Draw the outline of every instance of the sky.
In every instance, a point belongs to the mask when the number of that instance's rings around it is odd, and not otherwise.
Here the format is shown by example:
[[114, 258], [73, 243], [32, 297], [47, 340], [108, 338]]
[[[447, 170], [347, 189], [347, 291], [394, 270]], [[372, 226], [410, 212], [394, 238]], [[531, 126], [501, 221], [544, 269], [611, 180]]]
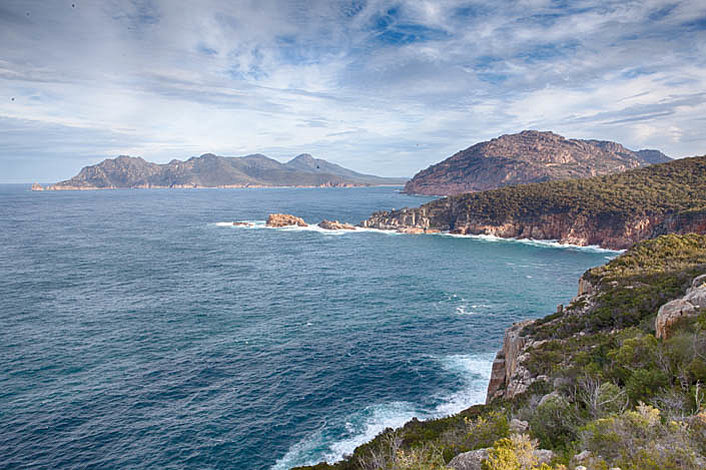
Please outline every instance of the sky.
[[533, 0], [504, 1], [420, 0], [305, 0], [201, 1], [153, 0], [0, 0], [0, 183], [53, 182], [74, 176], [83, 166], [126, 153], [160, 163], [210, 152], [230, 157], [260, 152], [283, 161], [305, 152], [355, 170], [387, 176], [408, 176], [477, 142], [526, 129], [551, 130], [570, 138], [592, 138], [617, 141], [632, 149], [657, 148], [675, 158], [706, 153], [706, 0], [665, 1]]

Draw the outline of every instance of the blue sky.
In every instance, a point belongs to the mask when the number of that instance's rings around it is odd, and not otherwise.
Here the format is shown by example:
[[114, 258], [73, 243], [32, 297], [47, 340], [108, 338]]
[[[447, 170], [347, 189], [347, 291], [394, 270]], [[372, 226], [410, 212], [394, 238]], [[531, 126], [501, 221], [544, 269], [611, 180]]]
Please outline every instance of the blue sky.
[[0, 1], [0, 182], [52, 182], [73, 176], [82, 166], [124, 153], [159, 162], [210, 152], [231, 156], [261, 153], [283, 160], [305, 151], [356, 170], [391, 176], [407, 176], [479, 141], [525, 129], [552, 130], [568, 137], [616, 140], [631, 148], [658, 148], [675, 158], [706, 153], [706, 1], [596, 1], [570, 0], [476, 1], [447, 0], [363, 1], [272, 0], [179, 2], [174, 0], [37, 1]]

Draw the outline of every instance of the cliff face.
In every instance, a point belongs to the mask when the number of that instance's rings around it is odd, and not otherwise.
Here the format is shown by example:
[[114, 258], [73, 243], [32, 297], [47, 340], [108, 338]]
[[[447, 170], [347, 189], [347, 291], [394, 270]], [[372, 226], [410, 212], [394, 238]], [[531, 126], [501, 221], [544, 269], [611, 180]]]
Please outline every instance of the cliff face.
[[520, 393], [525, 392], [531, 383], [536, 380], [522, 364], [525, 349], [531, 346], [533, 341], [522, 333], [525, 327], [532, 324], [533, 319], [515, 324], [506, 330], [502, 348], [497, 354], [492, 367], [491, 377], [488, 387], [486, 402], [488, 405], [493, 399], [501, 397], [509, 399]]
[[[409, 462], [417, 463], [414, 468], [451, 468], [462, 470], [486, 468], [493, 448], [513, 449], [508, 445], [522, 433], [537, 440], [542, 452], [552, 452], [554, 468], [674, 468], [697, 470], [706, 468], [704, 441], [706, 418], [700, 393], [706, 378], [706, 235], [665, 235], [637, 244], [605, 265], [590, 269], [579, 279], [577, 296], [547, 317], [516, 323], [508, 329], [494, 363], [486, 403], [471, 407], [455, 415], [427, 421], [414, 419], [396, 430], [387, 429], [340, 462], [300, 468], [312, 470], [344, 470], [410, 468]], [[694, 308], [685, 316], [683, 310], [666, 307], [686, 302]], [[668, 312], [680, 314], [663, 319]], [[535, 444], [523, 448], [536, 449]]]
[[453, 195], [475, 191], [482, 191], [512, 185], [572, 178], [582, 178], [619, 172], [649, 164], [669, 162], [669, 158], [657, 150], [632, 151], [615, 142], [591, 140], [567, 139], [551, 132], [525, 131], [517, 134], [505, 135], [489, 141], [479, 143], [457, 153], [447, 159], [416, 174], [405, 186], [406, 193], [433, 195]]
[[516, 186], [489, 191], [453, 196], [430, 202], [418, 208], [377, 212], [361, 224], [366, 227], [388, 230], [410, 228], [431, 229], [469, 235], [490, 235], [507, 238], [554, 240], [567, 244], [600, 246], [613, 249], [626, 249], [639, 241], [670, 233], [706, 233], [706, 157], [695, 157], [629, 171], [620, 174], [576, 180], [558, 181]]
[[[540, 320], [528, 320], [515, 324], [506, 330], [502, 348], [496, 355], [488, 388], [486, 405], [497, 399], [510, 400], [529, 389], [537, 381], [552, 382], [561, 374], [562, 364], [548, 364], [536, 365], [538, 357], [546, 361], [548, 351], [566, 351], [556, 357], [570, 366], [579, 350], [573, 351], [569, 344], [586, 343], [581, 346], [593, 348], [591, 335], [619, 338], [621, 334], [654, 315], [654, 338], [666, 340], [684, 331], [694, 331], [694, 323], [700, 313], [706, 310], [706, 237], [692, 234], [683, 238], [673, 235], [652, 240], [653, 247], [639, 246], [644, 251], [632, 250], [605, 266], [587, 271], [579, 280], [577, 294], [565, 308], [560, 305], [556, 313]], [[638, 305], [639, 315], [633, 315], [624, 304], [616, 310], [615, 298], [621, 303], [628, 301]]]
[[174, 160], [165, 164], [155, 164], [138, 157], [121, 156], [114, 159], [107, 159], [99, 164], [85, 167], [75, 177], [45, 188], [51, 190], [112, 189], [121, 188], [172, 188], [296, 186], [336, 187], [402, 184], [404, 180], [397, 178], [385, 178], [357, 173], [320, 159], [315, 159], [309, 155], [301, 155], [284, 164], [263, 155], [251, 155], [243, 157], [222, 157], [211, 154], [205, 154], [185, 161]]

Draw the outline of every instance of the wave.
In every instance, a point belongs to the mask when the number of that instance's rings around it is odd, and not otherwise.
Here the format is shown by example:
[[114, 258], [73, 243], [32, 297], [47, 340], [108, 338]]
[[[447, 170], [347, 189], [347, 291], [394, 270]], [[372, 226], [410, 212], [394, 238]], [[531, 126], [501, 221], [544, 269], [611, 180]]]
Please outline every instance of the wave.
[[561, 243], [556, 240], [520, 239], [521, 238], [502, 237], [491, 235], [479, 234], [475, 235], [469, 234], [454, 234], [446, 232], [435, 234], [439, 236], [458, 238], [466, 238], [475, 239], [488, 242], [501, 242], [520, 243], [532, 246], [547, 248], [556, 248], [597, 253], [619, 254], [626, 250], [617, 250], [605, 248], [595, 245], [580, 245]]
[[[493, 243], [499, 242], [512, 243], [518, 243], [543, 248], [565, 249], [595, 253], [605, 253], [612, 257], [625, 251], [603, 248], [597, 245], [590, 245], [586, 246], [562, 243], [555, 240], [547, 240], [508, 238], [491, 235], [482, 235], [484, 234], [473, 235], [469, 234], [465, 235], [446, 232], [440, 232], [426, 235], [455, 238], [473, 239]], [[315, 224], [304, 227], [295, 226], [279, 227], [268, 227], [263, 219], [255, 221], [217, 222], [211, 225], [222, 227], [229, 227], [241, 229], [262, 229], [288, 231], [310, 231], [330, 235], [340, 235], [356, 233], [379, 233], [387, 235], [409, 235], [392, 230], [385, 230], [373, 228], [356, 227], [356, 230], [330, 230], [324, 229]]]
[[342, 235], [358, 233], [382, 233], [388, 235], [404, 235], [394, 231], [389, 231], [370, 228], [356, 227], [355, 230], [344, 230], [346, 229], [336, 230], [324, 229], [315, 224], [311, 224], [305, 227], [296, 226], [274, 227], [267, 226], [265, 220], [254, 220], [254, 221], [216, 222], [210, 225], [218, 227], [228, 227], [236, 229], [261, 229], [282, 231], [295, 232], [317, 232], [326, 235]]
[[432, 405], [428, 406], [402, 401], [372, 405], [350, 415], [337, 424], [326, 425], [292, 446], [283, 457], [277, 460], [270, 470], [285, 470], [295, 466], [312, 465], [324, 461], [331, 463], [341, 460], [359, 446], [371, 440], [387, 428], [399, 428], [414, 417], [421, 419], [430, 419], [442, 417], [457, 413], [473, 405], [484, 402], [494, 356], [490, 354], [480, 355], [454, 355], [437, 358], [442, 368], [461, 378], [463, 385], [461, 389], [453, 392], [444, 391], [435, 396]]

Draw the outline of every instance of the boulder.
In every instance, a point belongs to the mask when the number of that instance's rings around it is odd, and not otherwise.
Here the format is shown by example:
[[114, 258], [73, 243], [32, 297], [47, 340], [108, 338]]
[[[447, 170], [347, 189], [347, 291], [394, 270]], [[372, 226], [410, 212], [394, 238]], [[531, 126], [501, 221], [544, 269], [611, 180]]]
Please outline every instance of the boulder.
[[517, 433], [521, 433], [525, 432], [528, 428], [528, 422], [514, 418], [510, 421], [509, 426], [509, 428], [511, 432]]
[[[447, 467], [457, 470], [482, 470], [482, 461], [488, 459], [490, 448], [485, 449], [479, 449], [459, 454], [452, 459], [447, 465]], [[545, 463], [548, 464], [556, 455], [553, 451], [544, 449], [536, 449], [533, 453], [538, 465]]]
[[307, 227], [308, 225], [304, 220], [298, 217], [292, 215], [276, 213], [277, 214], [270, 214], [267, 220], [266, 225], [270, 227], [277, 227], [296, 226]]
[[355, 226], [347, 223], [343, 223], [338, 221], [332, 221], [325, 219], [317, 225], [320, 227], [327, 230], [356, 230]]
[[450, 468], [457, 470], [482, 470], [481, 462], [488, 458], [488, 449], [479, 449], [459, 454], [452, 459], [447, 465]]
[[655, 322], [656, 338], [668, 339], [680, 323], [686, 319], [695, 317], [699, 310], [706, 308], [706, 275], [700, 275], [693, 279], [692, 286], [688, 289], [683, 297], [668, 302], [660, 307]]
[[548, 464], [557, 456], [553, 451], [546, 449], [538, 449], [533, 452], [534, 457], [536, 458], [539, 465], [544, 464]]
[[250, 227], [254, 225], [253, 224], [248, 222], [242, 222], [236, 221], [232, 223], [234, 227], [235, 226], [246, 226]]

